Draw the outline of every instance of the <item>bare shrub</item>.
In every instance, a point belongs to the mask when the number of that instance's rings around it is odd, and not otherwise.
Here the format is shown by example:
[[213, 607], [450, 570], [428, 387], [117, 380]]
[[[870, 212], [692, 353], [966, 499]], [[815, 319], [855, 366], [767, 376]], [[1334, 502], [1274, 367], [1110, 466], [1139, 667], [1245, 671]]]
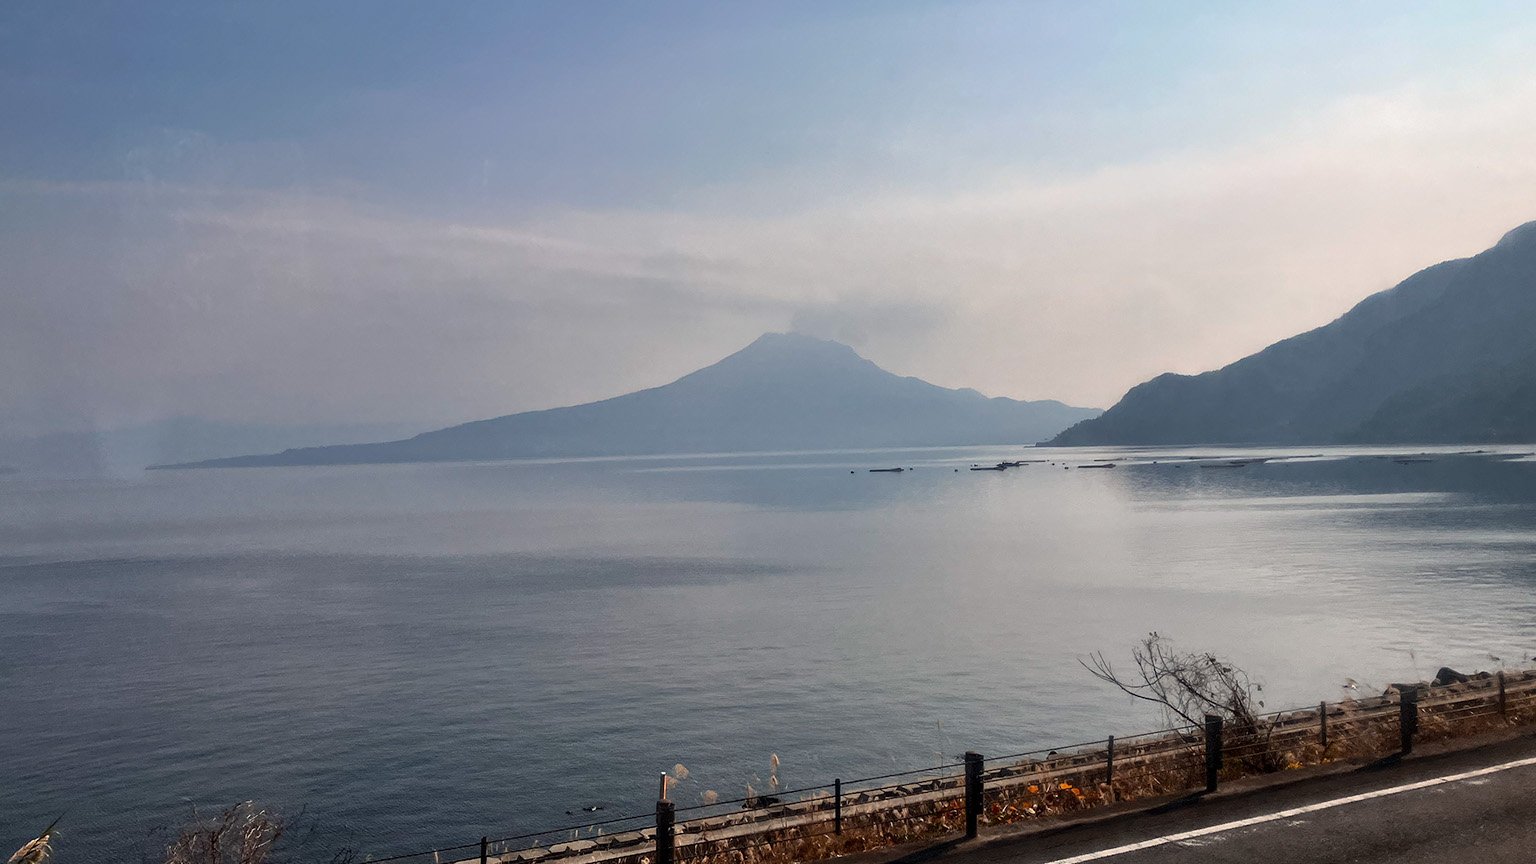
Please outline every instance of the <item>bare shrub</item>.
[[1226, 750], [1243, 768], [1270, 771], [1285, 767], [1268, 743], [1274, 723], [1260, 716], [1262, 685], [1252, 681], [1246, 671], [1211, 653], [1181, 652], [1173, 648], [1172, 641], [1153, 631], [1131, 650], [1135, 673], [1120, 673], [1102, 652], [1092, 652], [1087, 660], [1078, 660], [1090, 674], [1134, 697], [1160, 706], [1171, 727], [1200, 727], [1206, 714], [1222, 717]]
[[179, 836], [166, 850], [164, 864], [266, 864], [274, 845], [282, 834], [285, 826], [281, 819], [249, 802], [244, 802], [228, 808], [218, 815], [210, 818], [199, 818], [194, 810], [194, 821], [181, 829]]

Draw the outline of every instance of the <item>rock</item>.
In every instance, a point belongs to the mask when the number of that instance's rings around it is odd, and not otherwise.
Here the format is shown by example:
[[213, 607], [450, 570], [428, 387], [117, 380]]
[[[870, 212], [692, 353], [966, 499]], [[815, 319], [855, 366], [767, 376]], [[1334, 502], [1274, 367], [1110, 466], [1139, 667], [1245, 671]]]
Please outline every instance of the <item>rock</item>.
[[1470, 679], [1466, 676], [1448, 667], [1440, 667], [1433, 682], [1433, 686], [1445, 686], [1451, 684], [1466, 684]]

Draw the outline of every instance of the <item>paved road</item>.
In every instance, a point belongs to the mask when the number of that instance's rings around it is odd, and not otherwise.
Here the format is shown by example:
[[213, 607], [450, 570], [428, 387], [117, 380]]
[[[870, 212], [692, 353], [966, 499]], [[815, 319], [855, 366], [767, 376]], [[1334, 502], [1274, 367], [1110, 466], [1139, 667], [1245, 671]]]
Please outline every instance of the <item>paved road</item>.
[[1146, 864], [1240, 862], [1385, 862], [1477, 862], [1481, 864], [1527, 864], [1536, 860], [1536, 738], [1529, 737], [1458, 753], [1422, 757], [1243, 795], [1217, 796], [1157, 813], [1132, 815], [1047, 835], [987, 840], [936, 855], [920, 853], [907, 856], [908, 863], [930, 859], [941, 864]]

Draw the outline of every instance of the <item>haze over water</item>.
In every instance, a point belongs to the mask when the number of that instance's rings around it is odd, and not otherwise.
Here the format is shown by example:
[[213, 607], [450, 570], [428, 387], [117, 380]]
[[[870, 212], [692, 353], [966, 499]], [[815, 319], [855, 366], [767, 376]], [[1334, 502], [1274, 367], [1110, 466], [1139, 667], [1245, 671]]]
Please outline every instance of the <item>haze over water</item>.
[[[0, 478], [0, 690], [0, 843], [18, 844], [67, 809], [58, 849], [69, 861], [137, 861], [151, 827], [181, 821], [188, 809], [254, 798], [320, 827], [315, 850], [349, 846], [378, 856], [647, 810], [658, 773], [681, 761], [692, 773], [676, 794], [686, 805], [708, 788], [733, 798], [766, 777], [770, 752], [782, 758], [781, 780], [793, 787], [953, 761], [966, 748], [996, 755], [1157, 728], [1162, 719], [1090, 679], [1076, 660], [1099, 648], [1118, 658], [1147, 630], [1230, 657], [1264, 683], [1270, 709], [1340, 698], [1346, 678], [1373, 692], [1395, 680], [1429, 678], [1441, 664], [1467, 671], [1521, 663], [1536, 653], [1527, 635], [1536, 607], [1536, 462], [1487, 453], [1403, 465], [1369, 451], [1109, 451], [992, 448], [148, 473], [119, 481]], [[1298, 456], [1239, 468], [1201, 467], [1187, 456]], [[999, 474], [967, 471], [1006, 457], [1049, 460]], [[1062, 469], [1104, 458], [1121, 460], [1114, 470]], [[894, 464], [917, 469], [897, 476], [865, 471]]]

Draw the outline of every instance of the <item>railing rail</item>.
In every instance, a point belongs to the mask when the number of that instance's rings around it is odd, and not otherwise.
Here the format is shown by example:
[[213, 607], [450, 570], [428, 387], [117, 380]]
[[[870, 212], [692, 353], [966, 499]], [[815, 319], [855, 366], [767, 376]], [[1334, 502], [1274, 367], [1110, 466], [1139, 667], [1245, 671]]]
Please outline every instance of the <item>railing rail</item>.
[[778, 843], [815, 853], [819, 844], [873, 832], [885, 840], [951, 831], [974, 837], [980, 826], [1079, 809], [1126, 798], [1215, 791], [1222, 780], [1254, 772], [1279, 770], [1336, 758], [1371, 757], [1410, 752], [1416, 740], [1457, 734], [1488, 722], [1536, 722], [1536, 672], [1500, 673], [1445, 687], [1431, 687], [1262, 714], [1256, 730], [1225, 728], [1220, 717], [1207, 718], [1207, 723], [987, 757], [968, 752], [964, 761], [858, 778], [688, 806], [662, 801], [653, 813], [634, 814], [369, 860], [375, 864], [410, 861], [554, 864], [639, 864], [682, 864], [723, 852], [749, 853]]

